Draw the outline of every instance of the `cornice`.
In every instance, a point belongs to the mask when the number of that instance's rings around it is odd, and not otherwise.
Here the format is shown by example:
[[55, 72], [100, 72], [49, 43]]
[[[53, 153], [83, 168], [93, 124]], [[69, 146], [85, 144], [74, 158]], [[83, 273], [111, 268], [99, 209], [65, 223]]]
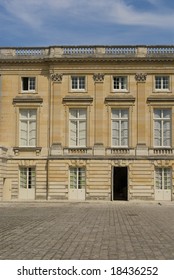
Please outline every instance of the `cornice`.
[[167, 95], [163, 95], [153, 96], [155, 95], [150, 96], [147, 98], [147, 102], [151, 103], [152, 102], [174, 102], [174, 96], [169, 96], [166, 94]]
[[74, 56], [52, 57], [32, 58], [0, 58], [0, 64], [48, 64], [60, 62], [66, 62], [70, 63], [79, 62], [79, 63], [84, 62], [114, 62], [154, 62], [174, 62], [174, 56], [170, 56], [162, 57], [158, 56], [150, 57], [138, 57], [124, 56], [118, 57], [108, 55], [98, 56], [87, 56], [83, 55], [85, 56]]
[[17, 104], [21, 103], [19, 104], [28, 103], [36, 103], [34, 104], [38, 103], [41, 104], [39, 103], [43, 103], [43, 98], [42, 98], [38, 96], [37, 97], [35, 96], [15, 96], [17, 97], [13, 98], [13, 104]]
[[135, 97], [134, 97], [131, 95], [113, 95], [115, 96], [110, 95], [112, 96], [108, 96], [105, 98], [105, 102], [107, 103], [120, 102], [129, 102], [134, 103], [135, 101]]
[[87, 96], [73, 96], [75, 95], [71, 96], [71, 95], [69, 96], [65, 96], [63, 99], [63, 103], [73, 103], [71, 102], [78, 103], [82, 103], [80, 102], [87, 103], [91, 103], [93, 102], [93, 98], [90, 96], [85, 95]]

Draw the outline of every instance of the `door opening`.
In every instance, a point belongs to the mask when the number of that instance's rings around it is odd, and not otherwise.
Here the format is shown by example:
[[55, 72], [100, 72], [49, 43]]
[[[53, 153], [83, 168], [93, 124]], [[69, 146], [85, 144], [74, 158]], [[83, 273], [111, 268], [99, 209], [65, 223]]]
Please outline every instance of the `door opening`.
[[112, 200], [127, 200], [128, 198], [128, 168], [126, 167], [114, 167], [113, 170], [113, 187], [112, 196]]

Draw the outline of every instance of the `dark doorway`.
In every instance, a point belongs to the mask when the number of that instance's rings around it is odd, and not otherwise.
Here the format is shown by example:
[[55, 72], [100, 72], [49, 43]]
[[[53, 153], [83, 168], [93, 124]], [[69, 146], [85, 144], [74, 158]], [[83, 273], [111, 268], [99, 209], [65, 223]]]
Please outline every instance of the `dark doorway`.
[[127, 194], [128, 190], [128, 168], [126, 167], [114, 167], [113, 170], [113, 200], [127, 200], [128, 196]]

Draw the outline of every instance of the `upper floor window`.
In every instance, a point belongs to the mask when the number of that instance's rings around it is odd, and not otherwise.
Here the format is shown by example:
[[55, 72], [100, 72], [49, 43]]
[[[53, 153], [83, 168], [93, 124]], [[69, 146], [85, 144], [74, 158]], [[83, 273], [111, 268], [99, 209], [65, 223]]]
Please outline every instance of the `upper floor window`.
[[157, 147], [170, 147], [171, 145], [171, 110], [169, 109], [154, 109], [154, 146]]
[[36, 88], [36, 81], [35, 77], [22, 77], [22, 91], [25, 92], [35, 92]]
[[112, 109], [112, 146], [119, 147], [128, 147], [128, 109]]
[[35, 147], [36, 145], [36, 118], [37, 110], [33, 109], [21, 109], [19, 118], [20, 118], [19, 130], [19, 134], [20, 140], [19, 142], [21, 147]]
[[86, 109], [70, 109], [69, 116], [69, 122], [70, 146], [73, 147], [85, 147], [86, 145]]
[[72, 76], [71, 79], [71, 89], [74, 90], [82, 90], [82, 91], [86, 89], [85, 78], [85, 76]]
[[127, 90], [127, 76], [114, 76], [113, 79], [113, 88], [114, 90], [118, 90], [122, 91]]
[[155, 89], [158, 90], [169, 90], [170, 88], [170, 80], [169, 76], [155, 76]]

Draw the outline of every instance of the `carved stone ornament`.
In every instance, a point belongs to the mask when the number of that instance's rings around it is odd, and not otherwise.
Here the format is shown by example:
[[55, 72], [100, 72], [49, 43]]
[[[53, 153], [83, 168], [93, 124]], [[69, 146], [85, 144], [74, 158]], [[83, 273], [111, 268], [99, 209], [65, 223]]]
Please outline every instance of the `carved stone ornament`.
[[147, 74], [145, 73], [137, 73], [135, 76], [135, 80], [138, 82], [145, 82], [146, 80], [146, 78]]
[[104, 74], [100, 73], [96, 73], [98, 74], [94, 74], [93, 77], [94, 81], [97, 82], [103, 82], [104, 80]]
[[62, 80], [63, 74], [57, 73], [55, 74], [51, 74], [51, 78], [53, 82], [62, 82]]

